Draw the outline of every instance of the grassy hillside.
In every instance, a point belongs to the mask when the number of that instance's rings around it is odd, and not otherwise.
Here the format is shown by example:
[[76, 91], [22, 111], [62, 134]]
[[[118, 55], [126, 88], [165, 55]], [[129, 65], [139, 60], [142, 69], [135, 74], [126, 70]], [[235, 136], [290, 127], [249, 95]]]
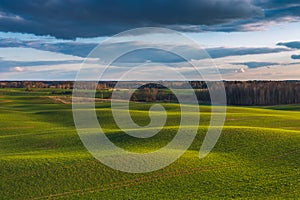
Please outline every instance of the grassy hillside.
[[[178, 161], [163, 169], [155, 172], [143, 174], [130, 174], [117, 171], [105, 166], [91, 156], [82, 144], [73, 124], [71, 105], [60, 102], [47, 97], [48, 92], [36, 92], [32, 94], [21, 91], [0, 92], [0, 199], [201, 199], [233, 198], [252, 199], [300, 199], [300, 117], [299, 106], [263, 107], [265, 108], [228, 107], [225, 126], [221, 137], [213, 151], [206, 158], [199, 160], [198, 155], [201, 144], [206, 132], [210, 114], [210, 106], [201, 106], [201, 121], [197, 137], [191, 147]], [[97, 103], [96, 107], [99, 121], [112, 141], [119, 146], [132, 151], [152, 151], [166, 145], [176, 133], [180, 116], [178, 104], [164, 104], [168, 112], [168, 119], [165, 127], [161, 132], [152, 138], [140, 140], [129, 137], [119, 130], [112, 117], [109, 103]], [[149, 122], [148, 109], [152, 104], [135, 103], [131, 105], [131, 113], [134, 120], [139, 124], [144, 125]]]

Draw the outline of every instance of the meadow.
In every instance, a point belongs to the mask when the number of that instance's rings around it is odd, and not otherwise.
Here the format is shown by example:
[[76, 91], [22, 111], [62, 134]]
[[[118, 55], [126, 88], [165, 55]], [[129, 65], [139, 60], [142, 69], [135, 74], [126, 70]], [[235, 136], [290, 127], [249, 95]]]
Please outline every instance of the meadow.
[[[300, 105], [290, 105], [255, 107], [243, 107], [227, 106], [226, 120], [221, 137], [212, 152], [206, 158], [198, 159], [199, 150], [207, 130], [210, 118], [210, 106], [200, 105], [200, 114], [201, 119], [197, 135], [193, 143], [183, 156], [168, 167], [154, 172], [142, 174], [133, 174], [117, 171], [102, 164], [91, 155], [83, 145], [76, 131], [72, 116], [72, 105], [56, 99], [64, 97], [59, 95], [55, 100], [50, 90], [40, 90], [29, 92], [19, 89], [0, 89], [0, 199], [300, 199]], [[151, 151], [158, 149], [170, 142], [176, 133], [180, 118], [180, 106], [175, 103], [162, 103], [169, 115], [165, 127], [156, 135], [147, 139], [137, 139], [128, 136], [117, 127], [113, 119], [109, 102], [97, 102], [96, 107], [98, 119], [110, 139], [117, 145], [130, 151], [138, 152]], [[138, 124], [145, 125], [149, 122], [148, 110], [152, 103], [132, 103], [130, 107], [133, 120]], [[199, 113], [191, 113], [198, 116]]]

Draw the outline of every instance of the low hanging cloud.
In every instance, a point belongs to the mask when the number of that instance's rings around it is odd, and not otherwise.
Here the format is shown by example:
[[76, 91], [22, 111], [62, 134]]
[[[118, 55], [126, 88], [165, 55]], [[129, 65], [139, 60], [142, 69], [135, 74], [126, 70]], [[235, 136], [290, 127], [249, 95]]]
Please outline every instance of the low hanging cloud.
[[[290, 42], [281, 42], [276, 45], [280, 46], [284, 46], [292, 49], [300, 49], [300, 41], [294, 41]], [[296, 60], [300, 59], [300, 55], [292, 55], [291, 58], [295, 60]]]
[[300, 41], [294, 41], [290, 42], [281, 42], [277, 44], [279, 46], [283, 46], [294, 49], [300, 49]]
[[236, 48], [226, 48], [222, 47], [220, 48], [213, 48], [207, 49], [207, 51], [213, 59], [214, 58], [219, 58], [231, 56], [241, 56], [246, 55], [265, 54], [274, 53], [285, 52], [290, 51], [290, 49], [284, 48], [274, 48], [260, 47], [254, 48], [256, 47], [248, 48], [242, 48], [244, 47]]
[[[46, 51], [61, 53], [74, 56], [78, 56], [83, 58], [87, 57], [92, 50], [99, 44], [95, 43], [66, 42], [52, 43], [46, 43], [42, 41], [24, 41], [16, 39], [0, 39], [0, 48], [14, 47], [25, 48], [31, 48]], [[220, 47], [215, 48], [210, 48], [204, 49], [209, 55], [212, 59], [233, 56], [253, 55], [258, 54], [264, 54], [284, 52], [291, 51], [287, 48], [275, 48], [259, 47], [255, 48], [253, 47], [249, 48], [243, 47], [230, 48]], [[141, 49], [141, 50], [134, 52], [128, 54], [119, 59], [118, 62], [144, 62], [148, 61], [157, 62], [182, 62], [183, 59], [170, 53], [167, 53], [157, 49]], [[129, 46], [138, 49], [147, 47], [147, 44], [143, 44], [131, 42], [122, 42], [105, 45], [104, 43], [101, 48], [107, 49], [108, 56], [111, 52], [121, 51]], [[183, 45], [174, 45], [178, 51], [189, 52], [190, 57], [195, 60], [204, 59], [208, 57], [204, 55], [199, 58], [199, 50], [194, 47]], [[162, 44], [157, 44], [158, 49]]]
[[300, 55], [292, 55], [291, 58], [296, 60], [299, 59], [300, 59]]
[[0, 39], [0, 47], [4, 48], [9, 47], [14, 47], [31, 48], [40, 50], [53, 52], [60, 53], [77, 56], [84, 57], [86, 57], [98, 44], [94, 43], [90, 43], [70, 42], [50, 43], [49, 43], [42, 41], [36, 40], [38, 41], [24, 41], [17, 39], [6, 38], [4, 39]]
[[15, 71], [21, 71], [19, 69], [30, 66], [41, 66], [54, 65], [71, 64], [79, 64], [83, 62], [79, 60], [73, 60], [55, 61], [20, 61], [4, 60], [0, 60], [0, 68], [4, 70], [2, 71], [10, 71], [12, 68], [14, 72]]
[[250, 69], [258, 68], [263, 67], [268, 67], [276, 65], [279, 65], [279, 63], [269, 62], [247, 62], [243, 63], [232, 63], [230, 64], [237, 65], [244, 65], [248, 67]]

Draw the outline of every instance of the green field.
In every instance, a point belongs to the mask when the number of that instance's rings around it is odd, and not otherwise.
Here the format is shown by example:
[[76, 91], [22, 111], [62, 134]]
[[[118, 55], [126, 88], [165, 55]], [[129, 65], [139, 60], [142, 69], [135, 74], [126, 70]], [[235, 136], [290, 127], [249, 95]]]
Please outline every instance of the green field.
[[[90, 155], [83, 145], [75, 129], [72, 114], [71, 104], [66, 104], [49, 97], [51, 93], [47, 91], [26, 92], [21, 90], [1, 90], [0, 91], [0, 181], [0, 199], [233, 199], [300, 199], [300, 106], [296, 105], [261, 107], [227, 107], [226, 122], [221, 136], [217, 144], [211, 153], [203, 159], [198, 158], [199, 150], [206, 132], [210, 117], [210, 106], [200, 106], [201, 112], [201, 120], [198, 134], [190, 148], [181, 158], [169, 166], [161, 170], [143, 174], [131, 174], [114, 170], [102, 164]], [[112, 116], [109, 103], [96, 103], [96, 108], [99, 121], [111, 140], [120, 147], [137, 152], [156, 150], [168, 143], [176, 133], [180, 117], [179, 104], [163, 104], [168, 112], [168, 119], [163, 130], [154, 137], [147, 139], [137, 139], [127, 136], [116, 126]], [[131, 103], [131, 113], [133, 118], [139, 125], [145, 125], [149, 122], [148, 109], [151, 103]]]

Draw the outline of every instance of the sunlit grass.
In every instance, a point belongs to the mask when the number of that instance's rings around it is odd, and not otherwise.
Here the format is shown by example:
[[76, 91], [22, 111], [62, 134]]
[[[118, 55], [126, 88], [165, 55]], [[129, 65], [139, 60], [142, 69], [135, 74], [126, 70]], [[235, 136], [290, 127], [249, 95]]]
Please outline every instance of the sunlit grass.
[[[143, 174], [132, 174], [120, 172], [103, 165], [89, 154], [77, 134], [72, 117], [71, 105], [54, 103], [44, 96], [32, 96], [28, 94], [24, 96], [1, 95], [0, 104], [0, 173], [1, 181], [0, 199], [138, 199], [215, 199], [219, 198], [272, 199], [300, 199], [300, 112], [293, 110], [299, 106], [283, 106], [262, 108], [238, 107], [228, 107], [223, 132], [217, 144], [211, 153], [201, 161], [198, 157], [201, 144], [208, 128], [211, 110], [209, 106], [201, 106], [200, 122], [197, 136], [189, 149], [180, 159], [163, 169], [155, 172]], [[152, 151], [160, 148], [172, 140], [177, 131], [180, 118], [180, 106], [176, 104], [163, 104], [168, 112], [168, 119], [165, 127], [158, 134], [151, 138], [142, 140], [128, 136], [117, 127], [112, 116], [109, 103], [97, 103], [96, 108], [99, 122], [110, 139], [117, 145], [130, 151], [139, 152]], [[137, 123], [142, 125], [149, 123], [148, 110], [152, 104], [142, 103], [132, 103], [131, 108], [132, 119]], [[200, 114], [191, 112], [190, 116]], [[142, 129], [129, 131], [144, 131]]]

